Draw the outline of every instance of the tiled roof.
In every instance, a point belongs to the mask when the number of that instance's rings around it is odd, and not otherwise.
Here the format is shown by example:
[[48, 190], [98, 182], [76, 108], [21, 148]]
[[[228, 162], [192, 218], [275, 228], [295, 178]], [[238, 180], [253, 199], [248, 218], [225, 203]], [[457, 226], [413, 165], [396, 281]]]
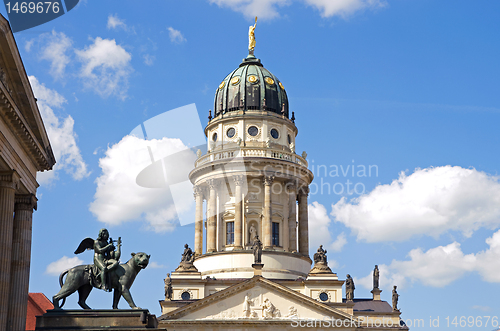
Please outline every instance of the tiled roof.
[[53, 309], [53, 305], [51, 301], [42, 293], [29, 293], [28, 300], [27, 312], [26, 325], [26, 330], [35, 330], [36, 322], [36, 316], [43, 315], [48, 309]]

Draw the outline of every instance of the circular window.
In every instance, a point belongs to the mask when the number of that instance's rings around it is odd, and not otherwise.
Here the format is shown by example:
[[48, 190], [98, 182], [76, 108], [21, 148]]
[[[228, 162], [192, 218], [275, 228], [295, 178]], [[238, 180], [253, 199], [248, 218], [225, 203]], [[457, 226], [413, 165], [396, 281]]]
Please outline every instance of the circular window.
[[220, 83], [219, 88], [220, 89], [222, 89], [225, 85], [225, 81], [224, 81]]
[[191, 295], [188, 291], [184, 291], [181, 295], [181, 299], [184, 300], [189, 300], [191, 299]]
[[265, 81], [267, 84], [272, 85], [274, 84], [274, 80], [272, 78], [268, 77], [267, 78], [266, 76]]
[[288, 135], [288, 144], [291, 144], [292, 143], [292, 139], [290, 135]]
[[212, 139], [214, 142], [217, 141], [217, 133], [214, 133], [212, 137]]
[[229, 128], [227, 131], [227, 135], [229, 138], [233, 138], [234, 137], [236, 132], [234, 128]]
[[232, 85], [236, 85], [238, 84], [240, 80], [239, 76], [236, 76], [232, 78], [230, 82], [231, 82]]
[[249, 75], [248, 78], [248, 82], [252, 83], [253, 84], [257, 83], [258, 81], [258, 80], [257, 76], [253, 75]]
[[321, 292], [319, 296], [320, 300], [323, 301], [328, 301], [329, 297], [327, 293], [325, 292]]
[[251, 136], [257, 136], [259, 132], [259, 129], [255, 126], [250, 126], [248, 129], [248, 134]]
[[275, 139], [278, 139], [279, 138], [279, 134], [278, 130], [273, 128], [270, 132], [272, 137]]

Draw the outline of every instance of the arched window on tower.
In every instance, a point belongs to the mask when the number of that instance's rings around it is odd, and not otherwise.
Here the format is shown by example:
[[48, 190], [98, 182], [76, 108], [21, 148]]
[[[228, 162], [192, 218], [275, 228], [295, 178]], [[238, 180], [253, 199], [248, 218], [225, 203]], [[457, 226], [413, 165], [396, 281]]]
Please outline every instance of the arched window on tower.
[[279, 246], [279, 222], [273, 222], [272, 225], [272, 245], [275, 246]]

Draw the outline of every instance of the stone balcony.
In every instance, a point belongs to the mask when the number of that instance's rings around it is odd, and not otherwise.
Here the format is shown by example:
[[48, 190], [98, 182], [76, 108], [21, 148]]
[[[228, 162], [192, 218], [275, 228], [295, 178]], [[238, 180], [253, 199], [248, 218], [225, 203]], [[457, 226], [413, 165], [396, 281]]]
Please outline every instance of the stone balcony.
[[256, 157], [278, 159], [292, 162], [300, 165], [306, 167], [308, 166], [306, 159], [294, 153], [288, 152], [281, 150], [269, 148], [249, 147], [243, 147], [241, 148], [227, 149], [216, 151], [211, 151], [206, 154], [199, 157], [195, 162], [195, 167], [198, 167], [207, 163], [224, 159], [229, 159], [241, 157]]

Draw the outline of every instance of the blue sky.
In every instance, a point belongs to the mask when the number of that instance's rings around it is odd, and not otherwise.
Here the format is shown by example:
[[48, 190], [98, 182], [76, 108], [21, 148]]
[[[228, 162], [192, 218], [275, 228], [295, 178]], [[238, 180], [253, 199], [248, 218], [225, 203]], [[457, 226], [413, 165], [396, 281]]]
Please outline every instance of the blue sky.
[[[136, 174], [146, 165], [148, 143], [160, 158], [182, 147], [165, 131], [165, 138], [147, 142], [127, 137], [136, 126], [168, 110], [195, 103], [204, 128], [218, 83], [247, 55], [247, 33], [254, 16], [258, 15], [256, 56], [285, 85], [299, 132], [296, 142], [297, 154], [307, 150], [309, 164], [316, 176], [310, 197], [311, 251], [321, 244], [326, 245], [331, 268], [343, 279], [348, 272], [356, 281], [355, 297], [370, 297], [371, 273], [375, 264], [381, 265], [382, 299], [390, 301], [391, 285], [398, 285], [403, 319], [425, 319], [423, 330], [428, 329], [430, 315], [444, 323], [447, 316], [500, 316], [500, 305], [494, 293], [500, 293], [500, 192], [499, 173], [500, 59], [500, 3], [463, 1], [305, 0], [196, 0], [188, 1], [81, 1], [77, 8], [49, 23], [14, 34], [58, 160], [54, 171], [40, 175], [39, 206], [34, 215], [30, 290], [51, 296], [58, 291], [57, 271], [71, 263], [92, 263], [92, 253], [86, 252], [75, 258], [73, 252], [84, 237], [96, 237], [98, 230], [106, 225], [112, 238], [122, 236], [124, 256], [136, 250], [152, 254], [151, 265], [141, 273], [131, 291], [137, 304], [159, 315], [164, 276], [178, 266], [184, 243], [194, 244], [194, 224], [180, 226], [162, 190], [151, 193], [133, 186]], [[88, 301], [92, 308], [110, 308], [112, 296], [94, 291]], [[364, 176], [357, 171], [371, 165], [373, 172]], [[359, 192], [347, 194], [347, 179]], [[66, 307], [77, 307], [76, 297], [69, 297]]]

